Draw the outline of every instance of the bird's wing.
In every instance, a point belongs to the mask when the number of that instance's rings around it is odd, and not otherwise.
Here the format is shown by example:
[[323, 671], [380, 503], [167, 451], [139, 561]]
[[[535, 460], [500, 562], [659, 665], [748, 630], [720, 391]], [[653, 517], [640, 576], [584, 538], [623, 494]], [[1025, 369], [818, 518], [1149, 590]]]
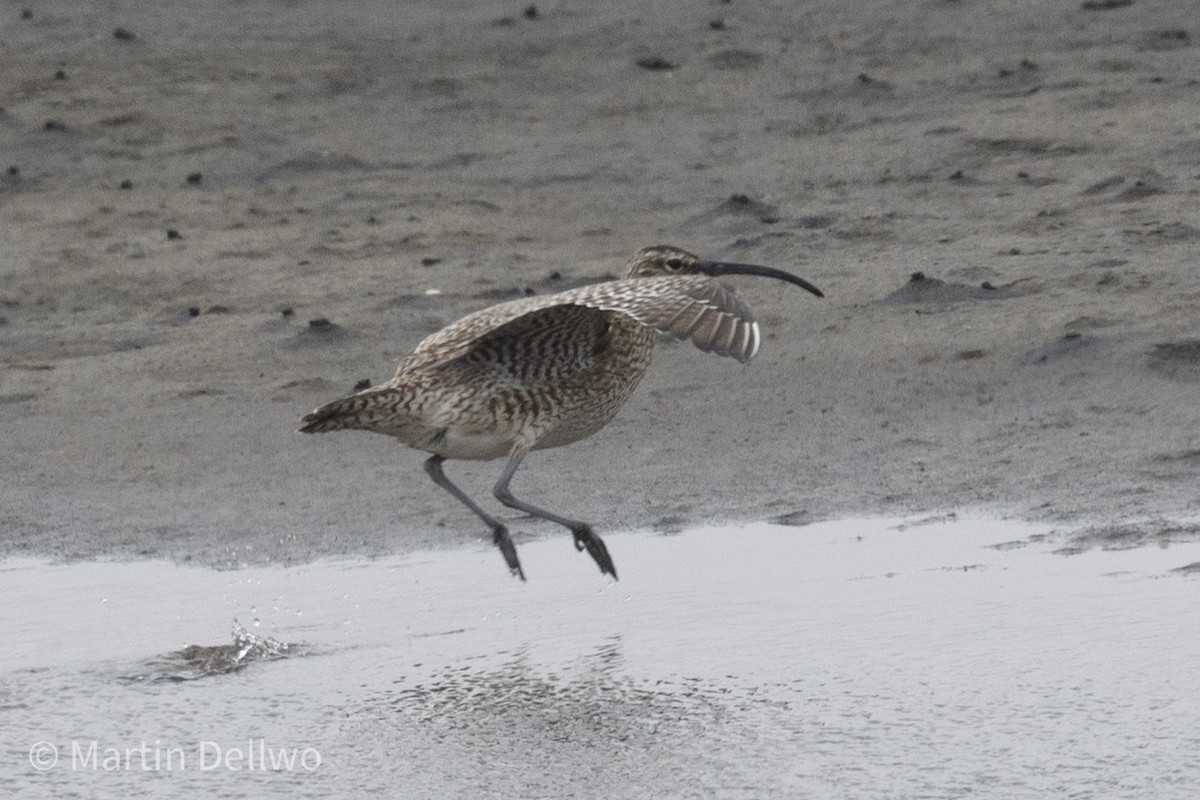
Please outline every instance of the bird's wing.
[[591, 359], [607, 345], [609, 311], [562, 302], [557, 294], [520, 299], [492, 306], [466, 316], [424, 339], [410, 355], [401, 360], [397, 372], [442, 366], [454, 361], [491, 362], [514, 370], [520, 365], [573, 365], [577, 369], [586, 369]]
[[521, 347], [545, 347], [574, 338], [573, 356], [582, 359], [599, 347], [607, 333], [607, 315], [617, 312], [668, 335], [691, 339], [699, 349], [747, 362], [757, 353], [760, 341], [759, 329], [751, 312], [730, 287], [701, 274], [620, 279], [594, 284], [551, 295], [524, 298], [486, 308], [465, 317], [426, 338], [398, 366], [398, 373], [415, 368], [426, 368], [444, 364], [472, 353], [495, 352], [502, 342], [521, 340]]
[[561, 293], [562, 301], [624, 314], [647, 326], [681, 339], [689, 339], [702, 351], [733, 357], [744, 363], [749, 362], [757, 353], [760, 342], [759, 328], [750, 310], [730, 286], [703, 275], [681, 275], [623, 279], [587, 286]]

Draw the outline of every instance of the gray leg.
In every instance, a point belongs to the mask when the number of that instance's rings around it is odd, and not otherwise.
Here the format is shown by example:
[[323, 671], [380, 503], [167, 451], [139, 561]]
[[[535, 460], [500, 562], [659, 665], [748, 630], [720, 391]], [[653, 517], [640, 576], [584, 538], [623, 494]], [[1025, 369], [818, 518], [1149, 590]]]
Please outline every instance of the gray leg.
[[525, 577], [516, 553], [515, 546], [506, 527], [493, 517], [488, 514], [445, 476], [441, 466], [446, 458], [435, 455], [425, 461], [425, 469], [435, 483], [447, 491], [469, 509], [492, 529], [494, 543], [500, 550], [512, 574], [525, 581]]
[[566, 518], [520, 500], [513, 495], [509, 486], [511, 479], [522, 461], [525, 454], [518, 451], [511, 456], [500, 478], [494, 488], [494, 494], [499, 501], [507, 506], [561, 525], [570, 529], [574, 536], [576, 549], [580, 551], [586, 549], [596, 562], [602, 573], [609, 574], [617, 580], [615, 567], [601, 538], [597, 536], [589, 525], [583, 522]]

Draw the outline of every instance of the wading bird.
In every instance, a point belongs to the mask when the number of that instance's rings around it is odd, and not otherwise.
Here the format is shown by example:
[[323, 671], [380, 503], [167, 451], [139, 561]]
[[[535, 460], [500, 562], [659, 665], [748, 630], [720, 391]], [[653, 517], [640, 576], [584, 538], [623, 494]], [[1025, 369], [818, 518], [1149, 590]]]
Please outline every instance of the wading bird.
[[446, 459], [486, 460], [508, 458], [493, 495], [504, 505], [569, 528], [578, 551], [587, 550], [602, 571], [616, 578], [616, 569], [601, 538], [587, 525], [516, 498], [510, 488], [511, 478], [529, 452], [574, 443], [603, 428], [626, 401], [646, 371], [658, 332], [690, 340], [701, 350], [749, 362], [758, 351], [761, 332], [750, 311], [729, 286], [714, 278], [729, 275], [753, 275], [794, 283], [821, 298], [821, 291], [804, 279], [778, 269], [756, 265], [703, 260], [679, 248], [661, 245], [642, 248], [628, 260], [623, 277], [554, 294], [509, 301], [474, 312], [424, 339], [411, 354], [402, 359], [392, 380], [320, 406], [302, 419], [299, 431], [310, 433], [356, 429], [392, 435], [411, 447], [433, 454], [424, 463], [430, 477], [486, 523], [512, 574], [525, 579], [509, 530], [446, 477], [441, 466]]

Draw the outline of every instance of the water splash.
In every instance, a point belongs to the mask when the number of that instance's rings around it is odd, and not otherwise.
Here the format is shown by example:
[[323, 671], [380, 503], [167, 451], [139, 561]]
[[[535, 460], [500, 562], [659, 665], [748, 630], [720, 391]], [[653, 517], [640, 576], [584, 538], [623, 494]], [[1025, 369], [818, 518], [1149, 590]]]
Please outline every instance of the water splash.
[[232, 643], [220, 645], [190, 645], [180, 650], [157, 657], [146, 662], [146, 672], [125, 677], [129, 682], [182, 682], [238, 672], [255, 663], [273, 661], [305, 653], [309, 650], [304, 644], [281, 641], [269, 636], [261, 636], [248, 630], [234, 617], [232, 625]]

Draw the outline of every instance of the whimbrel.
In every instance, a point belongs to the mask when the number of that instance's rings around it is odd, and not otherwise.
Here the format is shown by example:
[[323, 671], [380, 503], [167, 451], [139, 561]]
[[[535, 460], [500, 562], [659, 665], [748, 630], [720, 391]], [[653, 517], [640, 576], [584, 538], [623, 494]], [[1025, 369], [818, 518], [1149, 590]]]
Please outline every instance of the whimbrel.
[[424, 467], [431, 478], [487, 524], [512, 574], [525, 579], [509, 530], [446, 477], [441, 466], [446, 459], [508, 459], [493, 492], [503, 505], [569, 528], [577, 550], [587, 550], [602, 571], [616, 578], [616, 570], [605, 545], [589, 524], [537, 507], [512, 495], [510, 479], [530, 451], [574, 443], [600, 430], [612, 419], [645, 374], [658, 332], [691, 340], [700, 350], [749, 362], [759, 350], [760, 330], [750, 311], [731, 287], [713, 278], [725, 275], [758, 275], [796, 284], [821, 298], [822, 292], [806, 280], [781, 270], [756, 265], [703, 260], [679, 248], [660, 245], [641, 249], [628, 260], [623, 277], [550, 295], [529, 297], [499, 304], [474, 312], [424, 339], [411, 354], [402, 359], [392, 380], [321, 406], [303, 418], [299, 430], [308, 434], [355, 428], [392, 435], [413, 448], [430, 453]]

